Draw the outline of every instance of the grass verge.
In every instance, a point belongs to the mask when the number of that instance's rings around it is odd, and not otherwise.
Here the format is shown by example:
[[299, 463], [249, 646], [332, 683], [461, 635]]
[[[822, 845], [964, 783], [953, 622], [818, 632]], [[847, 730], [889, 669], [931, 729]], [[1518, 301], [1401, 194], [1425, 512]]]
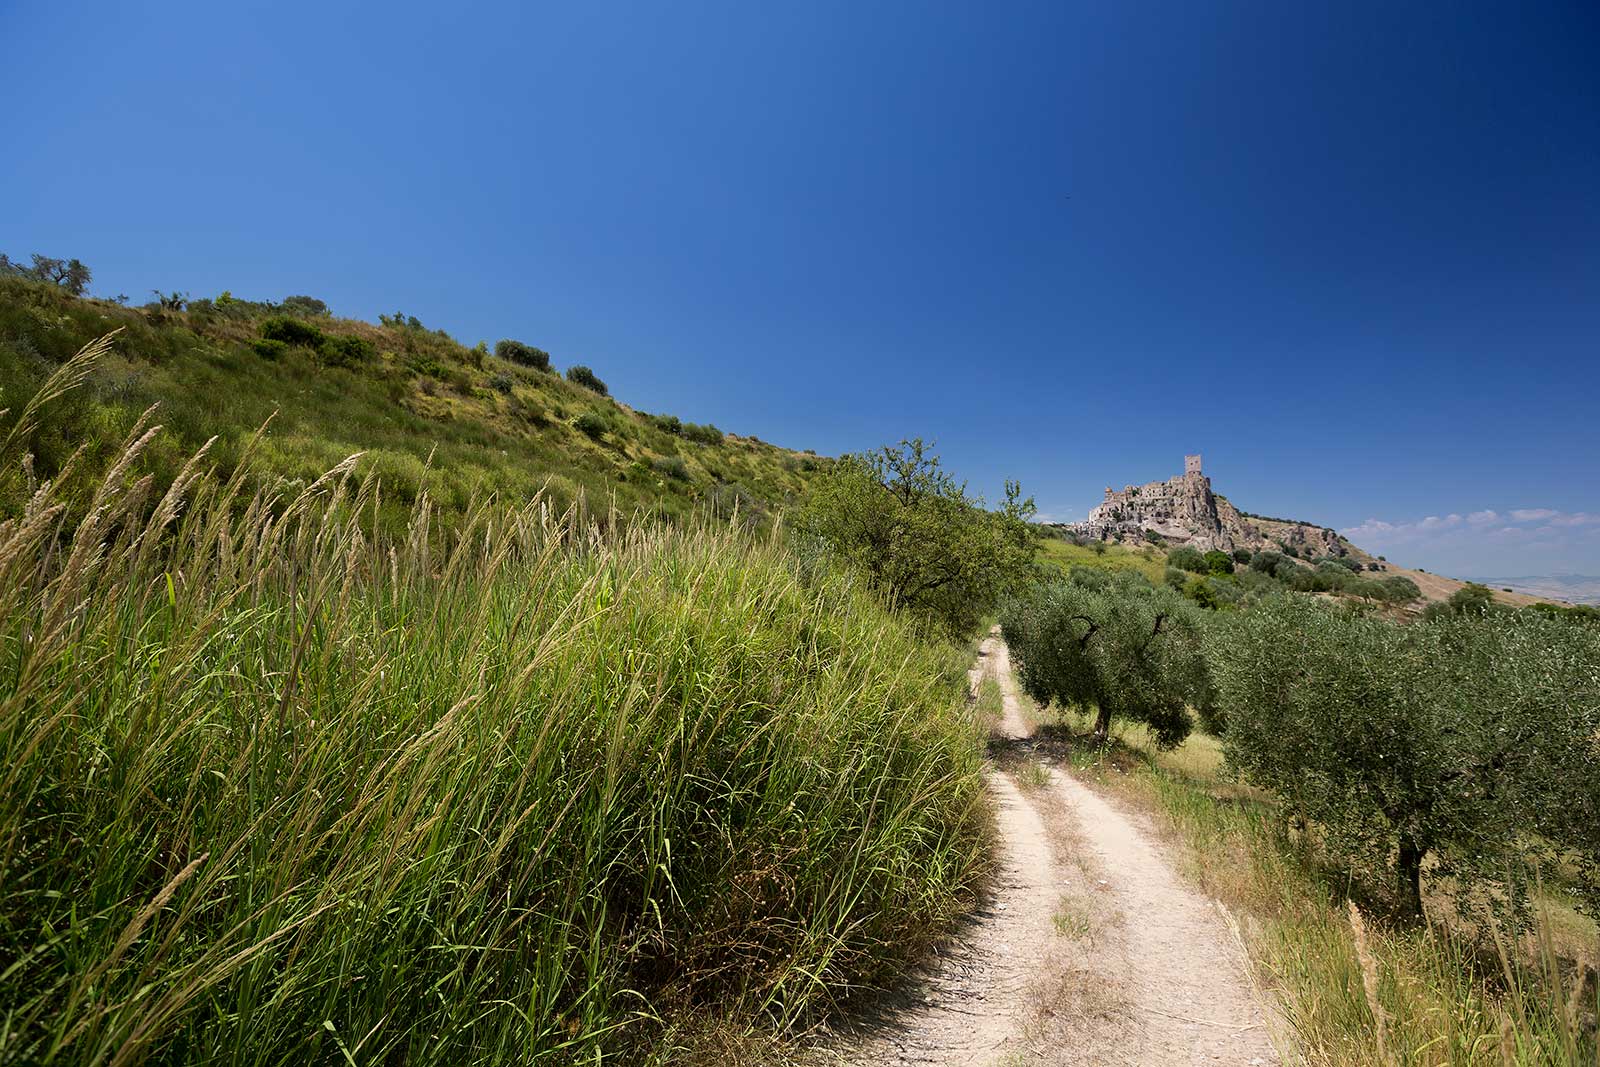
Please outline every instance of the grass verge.
[[1546, 1065], [1593, 1067], [1600, 1062], [1596, 1039], [1600, 994], [1596, 989], [1594, 925], [1552, 905], [1541, 912], [1535, 930], [1520, 939], [1493, 930], [1477, 941], [1443, 925], [1393, 925], [1375, 920], [1352, 905], [1338, 873], [1327, 869], [1305, 839], [1291, 835], [1269, 799], [1224, 776], [1217, 739], [1199, 733], [1171, 753], [1157, 751], [1141, 727], [1119, 724], [1110, 747], [1093, 745], [1086, 716], [1029, 708], [1035, 720], [1045, 723], [1038, 745], [1108, 790], [1150, 811], [1175, 839], [1189, 876], [1236, 917], [1253, 959], [1269, 985], [1277, 990], [1285, 1023], [1304, 1063], [1321, 1067], [1490, 1067]]
[[[882, 980], [963, 907], [983, 873], [988, 820], [960, 655], [945, 655], [841, 577], [800, 577], [780, 542], [723, 526], [595, 532], [572, 509], [468, 507], [451, 538], [429, 534], [435, 511], [422, 493], [403, 536], [372, 535], [378, 488], [341, 466], [292, 497], [275, 498], [237, 462], [225, 481], [196, 456], [161, 494], [140, 472], [139, 453], [153, 438], [139, 425], [88, 501], [68, 511], [52, 485], [30, 487], [25, 508], [0, 524], [0, 1062], [646, 1063], [680, 1058], [701, 1028], [784, 1031], [861, 985]], [[0, 477], [23, 478], [26, 467], [9, 454]]]

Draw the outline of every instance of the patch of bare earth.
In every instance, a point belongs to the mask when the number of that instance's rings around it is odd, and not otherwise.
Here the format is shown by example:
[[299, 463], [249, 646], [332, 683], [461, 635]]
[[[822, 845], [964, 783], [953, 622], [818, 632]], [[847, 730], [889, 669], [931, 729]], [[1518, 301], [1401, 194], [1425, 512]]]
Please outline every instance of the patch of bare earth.
[[940, 955], [901, 995], [831, 1036], [815, 1062], [854, 1067], [881, 1064], [994, 1065], [1278, 1065], [1263, 998], [1251, 983], [1245, 956], [1221, 910], [1181, 881], [1154, 840], [1121, 810], [1069, 775], [1034, 760], [1004, 643], [995, 634], [985, 641], [972, 675], [974, 692], [986, 672], [999, 680], [1005, 709], [994, 734], [990, 778], [1003, 852], [1000, 872], [986, 902]]

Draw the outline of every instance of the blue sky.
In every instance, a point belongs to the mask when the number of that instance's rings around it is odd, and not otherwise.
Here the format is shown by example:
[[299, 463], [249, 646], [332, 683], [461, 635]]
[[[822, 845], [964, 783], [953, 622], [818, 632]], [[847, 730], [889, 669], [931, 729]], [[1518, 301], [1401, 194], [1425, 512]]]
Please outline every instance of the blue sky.
[[300, 4], [0, 4], [0, 55], [8, 75], [0, 250], [80, 256], [95, 269], [95, 291], [144, 298], [153, 287], [270, 298], [307, 291], [356, 318], [402, 309], [467, 341], [515, 336], [594, 367], [627, 402], [830, 454], [921, 434], [991, 500], [1015, 476], [1053, 518], [1081, 518], [1105, 487], [1177, 474], [1184, 452], [1203, 451], [1216, 488], [1249, 510], [1345, 527], [1369, 549], [1451, 574], [1600, 570], [1600, 6], [1593, 4], [1048, 3]]

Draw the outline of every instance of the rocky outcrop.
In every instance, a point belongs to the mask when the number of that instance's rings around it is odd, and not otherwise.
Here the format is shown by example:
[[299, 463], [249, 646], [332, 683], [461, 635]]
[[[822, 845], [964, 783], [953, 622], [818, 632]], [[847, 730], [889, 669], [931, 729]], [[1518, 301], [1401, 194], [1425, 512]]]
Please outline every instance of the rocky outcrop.
[[1154, 537], [1174, 545], [1190, 545], [1205, 552], [1213, 549], [1229, 552], [1241, 549], [1252, 551], [1293, 549], [1294, 554], [1307, 559], [1325, 556], [1353, 556], [1366, 560], [1366, 555], [1332, 530], [1314, 525], [1248, 516], [1212, 491], [1210, 478], [1202, 472], [1200, 455], [1185, 457], [1185, 473], [1168, 480], [1105, 490], [1105, 496], [1084, 522], [1062, 525], [1066, 531], [1081, 537], [1120, 541], [1148, 541]]

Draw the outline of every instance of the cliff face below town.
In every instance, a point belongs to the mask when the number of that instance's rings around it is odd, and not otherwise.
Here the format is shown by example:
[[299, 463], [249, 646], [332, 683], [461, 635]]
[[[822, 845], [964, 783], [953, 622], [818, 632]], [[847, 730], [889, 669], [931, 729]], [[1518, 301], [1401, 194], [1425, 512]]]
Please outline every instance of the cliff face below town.
[[1371, 557], [1331, 529], [1312, 524], [1248, 515], [1212, 491], [1210, 479], [1202, 471], [1199, 456], [1187, 456], [1184, 473], [1168, 480], [1125, 486], [1122, 490], [1106, 489], [1105, 496], [1084, 522], [1065, 525], [1069, 533], [1103, 540], [1142, 542], [1155, 536], [1172, 545], [1188, 544], [1202, 551], [1215, 549], [1227, 552], [1293, 549], [1302, 559], [1325, 556], [1350, 557], [1364, 561]]

